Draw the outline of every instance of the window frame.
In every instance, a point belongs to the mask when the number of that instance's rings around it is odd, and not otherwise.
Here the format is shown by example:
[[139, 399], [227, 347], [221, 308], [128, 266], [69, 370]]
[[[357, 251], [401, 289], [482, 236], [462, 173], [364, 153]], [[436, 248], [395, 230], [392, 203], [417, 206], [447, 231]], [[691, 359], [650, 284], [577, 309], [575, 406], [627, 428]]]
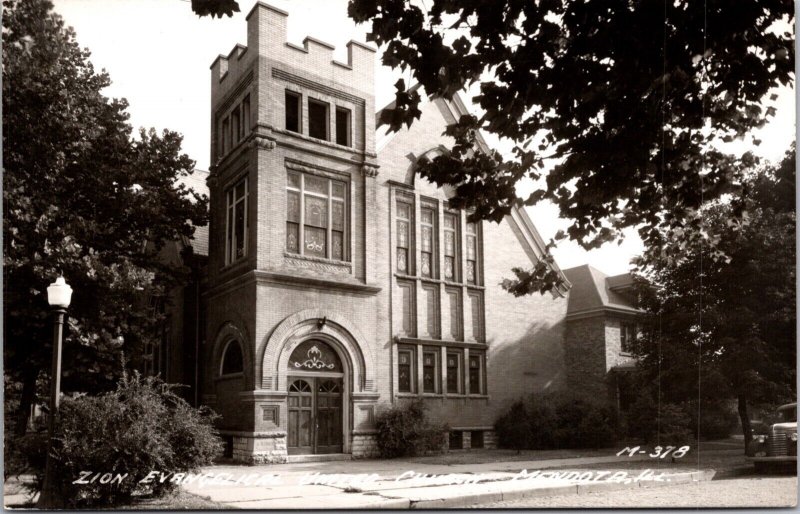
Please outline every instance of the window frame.
[[[244, 353], [242, 344], [235, 338], [231, 338], [226, 343], [221, 354], [219, 369], [219, 377], [230, 377], [243, 375], [245, 364]], [[232, 344], [236, 344], [238, 347], [239, 353], [241, 357], [241, 370], [225, 372], [225, 364]]]
[[[397, 377], [398, 383], [397, 387], [398, 393], [411, 394], [417, 394], [417, 380], [418, 374], [416, 369], [417, 365], [416, 358], [417, 353], [415, 345], [400, 345], [398, 348], [398, 354]], [[400, 381], [400, 365], [401, 367], [400, 357], [401, 353], [407, 353], [409, 356], [409, 390], [403, 390]]]
[[[307, 97], [308, 125], [308, 136], [318, 140], [329, 141], [331, 140], [330, 127], [330, 103], [311, 97]], [[311, 109], [312, 104], [322, 107], [324, 110], [324, 122], [323, 124], [325, 131], [324, 137], [317, 137], [311, 133], [312, 128]]]
[[[335, 108], [334, 118], [335, 132], [336, 130], [335, 139], [335, 143], [342, 146], [351, 147], [353, 146], [352, 141], [352, 110], [346, 107], [337, 105]], [[344, 132], [345, 138], [345, 142], [340, 142], [339, 137], [339, 116], [340, 112], [346, 114]]]
[[[481, 351], [482, 352], [470, 352], [468, 359], [466, 359], [467, 365], [467, 372], [470, 376], [470, 384], [468, 394], [473, 396], [480, 395], [485, 395], [486, 388], [485, 383], [485, 370], [486, 366], [485, 359], [485, 353]], [[474, 386], [471, 375], [471, 361], [476, 357], [478, 364], [478, 383], [477, 392], [472, 391]]]
[[[396, 239], [395, 246], [395, 263], [397, 272], [404, 275], [413, 276], [415, 268], [414, 236], [415, 232], [414, 215], [414, 203], [413, 198], [409, 198], [398, 196], [395, 202], [395, 235]], [[399, 229], [400, 223], [405, 223], [406, 227], [407, 238], [405, 247], [400, 246]], [[405, 251], [406, 265], [405, 270], [401, 270], [399, 266], [398, 252], [401, 248]], [[399, 203], [408, 207], [408, 217], [406, 218], [400, 216], [401, 209], [399, 207]]]
[[[287, 253], [307, 258], [323, 259], [338, 262], [350, 262], [349, 242], [350, 238], [349, 230], [350, 224], [348, 204], [349, 182], [345, 179], [331, 178], [327, 176], [288, 169], [286, 176], [287, 207], [285, 217], [285, 225], [286, 236], [284, 240], [284, 248]], [[307, 254], [305, 244], [305, 233], [307, 226], [305, 216], [306, 196], [326, 200], [325, 257]], [[326, 182], [327, 188], [326, 194], [306, 190], [306, 176], [311, 176]], [[289, 212], [288, 197], [291, 192], [299, 195], [299, 216], [297, 221], [289, 221]], [[333, 229], [333, 207], [335, 203], [342, 204], [342, 230]], [[297, 225], [297, 238], [298, 252], [289, 250], [289, 223]], [[334, 233], [341, 233], [341, 258], [334, 257], [333, 243]], [[300, 180], [300, 188], [293, 187], [289, 179], [289, 175], [297, 175]], [[343, 193], [341, 198], [334, 196], [334, 184], [341, 184]]]
[[[299, 134], [302, 134], [303, 127], [302, 118], [302, 94], [293, 90], [285, 89], [284, 104], [284, 127], [287, 131]], [[289, 121], [288, 117], [290, 111], [287, 98], [292, 96], [296, 101], [296, 106], [295, 113], [297, 120], [297, 125], [296, 130], [289, 128]]]
[[[437, 205], [426, 202], [422, 202], [420, 206], [420, 217], [419, 224], [420, 254], [419, 273], [422, 278], [431, 279], [438, 279], [438, 247], [439, 243], [438, 239], [438, 212]], [[424, 251], [424, 227], [430, 228], [431, 232], [431, 242], [430, 252]], [[429, 268], [430, 273], [427, 275], [423, 274], [424, 254], [429, 254], [430, 261]], [[431, 223], [423, 222], [424, 218], [423, 211], [430, 211], [432, 214]]]
[[[465, 236], [464, 240], [465, 244], [464, 254], [465, 258], [466, 268], [464, 272], [464, 283], [475, 286], [482, 284], [481, 263], [481, 226], [480, 221], [472, 222], [467, 221], [465, 231]], [[472, 238], [474, 242], [474, 259], [469, 259], [470, 247], [470, 239]], [[473, 265], [473, 280], [470, 280], [469, 271], [469, 265], [471, 261]], [[474, 232], [469, 229], [474, 226]]]
[[[440, 384], [441, 382], [440, 358], [441, 352], [437, 347], [422, 346], [422, 390], [423, 394], [440, 394], [441, 390]], [[426, 366], [425, 361], [426, 355], [433, 356], [433, 362], [432, 366], [433, 370], [433, 389], [428, 391], [425, 381], [425, 370], [430, 366]]]
[[[445, 393], [448, 394], [459, 395], [463, 394], [463, 386], [464, 382], [463, 377], [463, 368], [464, 354], [463, 350], [456, 350], [447, 348], [446, 353], [446, 359], [445, 368], [447, 375], [445, 382]], [[454, 368], [456, 371], [456, 391], [450, 391], [450, 372], [451, 368], [449, 365], [449, 360], [451, 356], [456, 356], [456, 365]]]
[[[460, 270], [460, 224], [460, 216], [457, 212], [445, 210], [443, 214], [442, 229], [443, 238], [442, 245], [442, 253], [444, 265], [443, 278], [447, 281], [459, 283], [461, 277]], [[447, 245], [446, 241], [448, 232], [453, 234], [453, 255], [449, 257], [453, 258], [452, 268], [452, 275], [449, 279], [447, 276]], [[454, 224], [452, 229], [448, 228], [446, 220], [449, 218], [453, 219]]]
[[250, 134], [250, 120], [251, 112], [250, 97], [249, 93], [243, 97], [241, 104], [241, 133], [243, 138]]
[[635, 322], [627, 321], [620, 321], [620, 353], [631, 354], [631, 345], [636, 338], [637, 334], [637, 327]]
[[[225, 266], [229, 266], [247, 258], [248, 252], [249, 212], [249, 185], [248, 176], [244, 176], [226, 189], [225, 197], [226, 201], [226, 220], [224, 262]], [[242, 256], [236, 256], [236, 250], [239, 241], [236, 236], [236, 208], [240, 202], [244, 203], [244, 210], [242, 235], [243, 239], [242, 244]], [[236, 197], [236, 190], [242, 184], [244, 184], [244, 191], [242, 197]]]

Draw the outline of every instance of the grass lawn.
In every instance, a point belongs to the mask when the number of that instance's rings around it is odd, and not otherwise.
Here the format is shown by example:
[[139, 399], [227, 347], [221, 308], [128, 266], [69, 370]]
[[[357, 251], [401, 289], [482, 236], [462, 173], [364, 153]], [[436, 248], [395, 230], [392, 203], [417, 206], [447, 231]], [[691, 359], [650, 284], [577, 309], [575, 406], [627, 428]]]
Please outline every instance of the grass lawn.
[[[140, 497], [134, 500], [131, 504], [112, 507], [96, 510], [220, 510], [233, 509], [234, 507], [212, 501], [208, 497], [192, 494], [179, 489], [161, 498]], [[36, 496], [32, 500], [25, 497], [17, 496], [14, 500], [6, 502], [6, 507], [11, 508], [36, 508]]]

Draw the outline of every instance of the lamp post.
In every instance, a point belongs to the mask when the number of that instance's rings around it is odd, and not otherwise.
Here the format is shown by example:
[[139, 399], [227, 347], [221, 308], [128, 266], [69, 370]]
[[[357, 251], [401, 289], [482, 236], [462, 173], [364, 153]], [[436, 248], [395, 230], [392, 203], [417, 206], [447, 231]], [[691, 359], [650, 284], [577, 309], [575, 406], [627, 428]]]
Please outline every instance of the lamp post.
[[71, 300], [72, 289], [61, 276], [47, 288], [48, 302], [53, 310], [54, 320], [53, 354], [52, 361], [48, 424], [48, 449], [44, 482], [38, 504], [39, 508], [57, 508], [59, 502], [54, 490], [54, 464], [51, 455], [55, 426], [55, 421], [59, 406], [61, 370], [62, 344], [64, 317]]

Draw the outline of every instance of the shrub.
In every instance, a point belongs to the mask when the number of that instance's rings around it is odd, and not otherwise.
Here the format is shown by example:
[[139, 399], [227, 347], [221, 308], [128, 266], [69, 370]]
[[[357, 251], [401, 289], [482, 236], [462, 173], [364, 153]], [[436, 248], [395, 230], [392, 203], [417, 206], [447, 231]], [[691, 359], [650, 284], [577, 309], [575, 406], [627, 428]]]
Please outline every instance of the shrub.
[[[701, 405], [699, 414], [700, 418], [699, 425], [700, 437], [705, 440], [714, 440], [727, 438], [738, 425], [739, 421], [738, 413], [734, 411], [722, 401], [704, 401]], [[697, 420], [698, 414], [697, 401], [685, 403], [685, 410], [687, 410], [691, 418], [691, 432], [697, 437], [698, 424]]]
[[[213, 425], [216, 415], [206, 408], [195, 409], [174, 393], [174, 388], [154, 377], [141, 378], [138, 374], [123, 377], [116, 391], [97, 396], [85, 396], [64, 400], [59, 411], [53, 451], [56, 481], [54, 487], [66, 508], [119, 505], [130, 502], [133, 495], [147, 493], [161, 496], [175, 486], [168, 481], [139, 484], [152, 471], [182, 473], [197, 471], [200, 466], [210, 464], [222, 447]], [[125, 477], [121, 480], [103, 484], [99, 480], [86, 484], [72, 484], [81, 477], [81, 471], [91, 471]], [[33, 487], [40, 491], [44, 476], [43, 461], [35, 462], [35, 455], [29, 453], [29, 461], [35, 469], [36, 482]]]
[[440, 452], [444, 450], [449, 429], [446, 424], [437, 424], [428, 420], [422, 400], [415, 401], [393, 407], [385, 410], [378, 415], [376, 420], [377, 436], [377, 443], [382, 458], [390, 458]]
[[531, 425], [525, 404], [521, 401], [517, 401], [511, 406], [509, 410], [496, 421], [495, 428], [499, 446], [505, 448], [515, 449], [519, 452], [520, 450], [530, 448], [532, 439], [531, 432]]
[[617, 432], [616, 420], [610, 408], [598, 406], [576, 399], [552, 396], [539, 396], [530, 398], [527, 402], [518, 401], [502, 416], [497, 420], [495, 427], [500, 447], [516, 449], [596, 448], [607, 446], [613, 443]]

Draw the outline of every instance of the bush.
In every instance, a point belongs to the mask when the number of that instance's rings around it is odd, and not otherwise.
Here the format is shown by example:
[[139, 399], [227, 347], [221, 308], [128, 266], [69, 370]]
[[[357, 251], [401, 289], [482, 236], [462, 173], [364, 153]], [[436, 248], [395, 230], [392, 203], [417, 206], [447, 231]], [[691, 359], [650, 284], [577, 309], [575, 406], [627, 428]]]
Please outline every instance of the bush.
[[[705, 440], [715, 440], [727, 438], [738, 425], [739, 421], [738, 413], [733, 411], [730, 407], [721, 401], [704, 401], [701, 405], [699, 414], [700, 416], [699, 428], [700, 432], [700, 437]], [[686, 403], [685, 408], [689, 413], [691, 418], [691, 431], [697, 438], [697, 418], [698, 416], [697, 401]]]
[[[149, 493], [159, 496], [175, 487], [169, 481], [146, 484], [138, 483], [152, 471], [182, 473], [197, 471], [200, 466], [209, 464], [221, 450], [221, 444], [213, 425], [216, 415], [206, 408], [195, 409], [174, 393], [174, 388], [154, 377], [141, 378], [138, 374], [123, 378], [116, 391], [97, 396], [85, 396], [64, 400], [59, 411], [53, 451], [56, 481], [54, 487], [65, 508], [108, 506], [129, 503], [133, 495]], [[102, 484], [99, 479], [87, 484], [72, 484], [82, 476], [81, 471], [122, 476], [122, 480]], [[32, 488], [40, 491], [44, 477], [44, 461], [30, 448], [28, 461], [35, 470], [36, 481]], [[40, 434], [39, 449], [45, 448], [44, 437]]]
[[649, 395], [642, 395], [632, 406], [628, 415], [629, 434], [634, 437], [642, 439], [648, 443], [658, 443], [662, 445], [684, 445], [692, 439], [692, 420], [685, 406], [672, 403], [663, 403], [659, 406], [657, 402], [652, 400]]
[[377, 443], [382, 458], [390, 458], [442, 452], [445, 447], [449, 430], [447, 424], [437, 424], [428, 420], [422, 400], [415, 401], [387, 409], [379, 414], [376, 419], [377, 437]]
[[617, 431], [615, 417], [610, 409], [594, 405], [577, 399], [544, 396], [530, 398], [527, 403], [518, 400], [495, 424], [499, 447], [521, 450], [527, 449], [582, 448], [598, 448], [610, 445], [614, 442]]

